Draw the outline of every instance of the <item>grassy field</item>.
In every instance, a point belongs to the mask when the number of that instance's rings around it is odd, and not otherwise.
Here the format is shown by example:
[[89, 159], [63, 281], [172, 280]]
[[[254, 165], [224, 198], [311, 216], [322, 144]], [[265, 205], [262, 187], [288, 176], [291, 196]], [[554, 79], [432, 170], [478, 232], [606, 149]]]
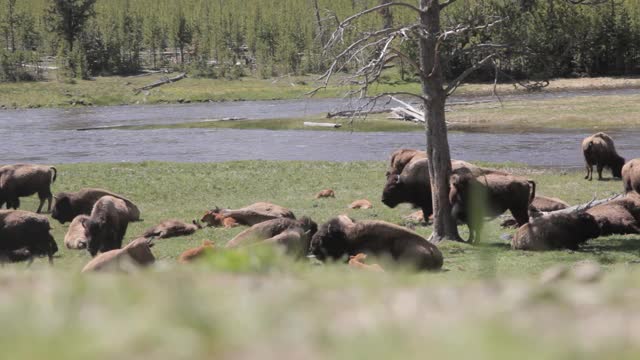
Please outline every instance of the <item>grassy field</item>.
[[[193, 266], [180, 266], [175, 259], [182, 251], [209, 239], [221, 246], [243, 229], [204, 229], [189, 237], [158, 240], [153, 250], [159, 261], [153, 269], [134, 275], [79, 275], [80, 269], [90, 258], [87, 252], [65, 250], [61, 243], [67, 226], [52, 222], [54, 236], [61, 248], [53, 269], [41, 258], [29, 269], [22, 262], [1, 268], [0, 321], [0, 344], [5, 355], [16, 358], [74, 359], [89, 356], [99, 359], [124, 358], [197, 359], [217, 358], [308, 359], [346, 359], [452, 357], [489, 359], [534, 358], [636, 358], [640, 353], [638, 299], [640, 244], [637, 236], [616, 236], [592, 240], [579, 251], [555, 251], [539, 253], [512, 251], [500, 235], [514, 231], [499, 229], [498, 220], [489, 223], [481, 245], [446, 243], [440, 245], [445, 261], [442, 272], [413, 274], [384, 263], [386, 274], [363, 273], [339, 264], [315, 266], [302, 262], [296, 263], [273, 251], [218, 253], [209, 260]], [[384, 162], [356, 162], [352, 163], [247, 161], [209, 164], [142, 163], [58, 165], [59, 175], [53, 191], [76, 190], [82, 187], [103, 187], [127, 196], [139, 204], [144, 222], [130, 224], [126, 242], [142, 233], [144, 229], [166, 218], [194, 219], [213, 206], [238, 207], [257, 201], [270, 201], [290, 208], [297, 216], [308, 215], [319, 223], [344, 212], [357, 219], [378, 219], [398, 223], [413, 209], [405, 205], [391, 210], [379, 202], [384, 180]], [[584, 181], [581, 173], [514, 166], [506, 169], [536, 180], [539, 194], [558, 196], [573, 204], [621, 191], [620, 181]], [[545, 269], [557, 263], [570, 264], [585, 260], [597, 261], [605, 271], [604, 280], [588, 285], [569, 280], [550, 285], [540, 285], [537, 279]], [[372, 210], [349, 210], [346, 205], [357, 198], [367, 198], [375, 204]], [[324, 187], [336, 190], [336, 199], [315, 200], [312, 196]], [[23, 209], [34, 210], [38, 204], [35, 198], [24, 198]], [[418, 226], [415, 230], [427, 237], [431, 228]]]
[[[50, 81], [14, 83], [0, 83], [0, 108], [65, 107], [91, 105], [103, 105], [148, 104], [190, 102], [256, 100], [290, 99], [305, 98], [308, 92], [318, 87], [315, 75], [299, 76], [286, 76], [270, 79], [247, 77], [236, 80], [189, 78], [147, 91], [137, 91], [136, 89], [165, 77], [171, 77], [177, 74], [156, 74], [139, 77], [98, 77], [92, 80], [77, 80], [72, 83], [58, 82], [52, 73]], [[640, 88], [640, 79], [628, 78], [596, 78], [592, 79], [564, 79], [554, 80], [544, 91], [550, 92], [568, 90], [629, 88]], [[404, 81], [391, 69], [379, 83], [370, 87], [371, 94], [398, 91], [420, 92], [420, 84], [414, 81]], [[486, 84], [466, 84], [459, 88], [455, 95], [492, 95], [493, 86]], [[347, 89], [343, 87], [331, 86], [328, 89], [318, 92], [316, 97], [341, 97]], [[503, 94], [525, 93], [523, 89], [507, 84], [498, 85], [498, 93]]]

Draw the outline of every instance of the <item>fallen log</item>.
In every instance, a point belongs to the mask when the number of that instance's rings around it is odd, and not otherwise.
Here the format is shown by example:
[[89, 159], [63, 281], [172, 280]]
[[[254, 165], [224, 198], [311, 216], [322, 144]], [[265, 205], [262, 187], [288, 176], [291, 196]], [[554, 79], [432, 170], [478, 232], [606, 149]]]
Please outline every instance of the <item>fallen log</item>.
[[315, 127], [322, 127], [339, 128], [343, 125], [340, 124], [334, 123], [328, 123], [308, 122], [303, 122], [304, 126]]
[[169, 83], [175, 82], [180, 80], [186, 78], [186, 73], [182, 73], [172, 78], [164, 78], [158, 81], [140, 88], [136, 89], [138, 91], [149, 90], [156, 87]]
[[326, 118], [333, 118], [337, 117], [346, 118], [350, 118], [360, 114], [373, 114], [388, 113], [392, 110], [388, 109], [383, 109], [381, 110], [364, 111], [354, 110], [348, 110], [333, 112], [328, 112], [326, 116]]

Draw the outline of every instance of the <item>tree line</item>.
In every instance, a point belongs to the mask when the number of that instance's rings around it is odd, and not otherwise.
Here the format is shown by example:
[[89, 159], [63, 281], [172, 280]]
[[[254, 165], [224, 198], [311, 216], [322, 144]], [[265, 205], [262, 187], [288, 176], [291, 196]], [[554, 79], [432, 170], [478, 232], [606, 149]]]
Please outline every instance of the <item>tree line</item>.
[[[327, 52], [323, 48], [338, 23], [349, 15], [388, 0], [46, 0], [0, 0], [0, 81], [37, 80], [41, 75], [42, 58], [53, 57], [60, 76], [68, 78], [85, 78], [98, 75], [133, 74], [143, 69], [169, 68], [189, 72], [191, 76], [215, 78], [235, 78], [246, 75], [269, 77], [287, 74], [323, 73], [340, 47]], [[640, 3], [636, 0], [616, 0], [594, 7], [574, 7], [561, 0], [462, 0], [447, 8], [442, 19], [444, 27], [453, 28], [458, 24], [487, 24], [496, 13], [509, 19], [481, 32], [458, 38], [443, 51], [445, 77], [453, 78], [482, 59], [483, 51], [467, 51], [476, 44], [491, 43], [495, 45], [485, 50], [505, 54], [498, 60], [502, 79], [513, 78], [545, 79], [552, 77], [640, 74]], [[413, 21], [415, 13], [394, 8], [357, 21], [345, 35], [345, 46], [362, 33]], [[402, 65], [407, 59], [398, 58], [394, 62], [407, 80], [415, 76]], [[408, 42], [401, 45], [407, 55], [416, 57], [417, 45]], [[475, 80], [494, 79], [490, 71], [479, 71]]]

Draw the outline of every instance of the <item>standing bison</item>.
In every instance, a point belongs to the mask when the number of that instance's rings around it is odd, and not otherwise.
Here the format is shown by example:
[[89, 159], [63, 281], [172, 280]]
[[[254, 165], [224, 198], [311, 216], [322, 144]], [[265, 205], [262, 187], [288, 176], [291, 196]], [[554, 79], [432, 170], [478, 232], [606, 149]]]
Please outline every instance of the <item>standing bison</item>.
[[72, 220], [79, 215], [89, 215], [91, 212], [95, 203], [104, 196], [109, 196], [123, 200], [126, 204], [129, 211], [129, 221], [140, 221], [140, 211], [134, 203], [128, 199], [122, 196], [103, 189], [89, 188], [84, 188], [77, 192], [60, 192], [55, 197], [55, 203], [52, 212], [52, 217], [63, 224]]
[[420, 270], [436, 270], [441, 268], [443, 264], [443, 257], [438, 248], [416, 233], [408, 229], [382, 221], [355, 221], [345, 215], [341, 215], [322, 225], [318, 231], [312, 238], [309, 252], [320, 260], [330, 259], [338, 260], [362, 253], [367, 253], [382, 256], [388, 256], [398, 262], [408, 264]]
[[638, 159], [633, 159], [626, 163], [623, 167], [621, 172], [622, 176], [624, 189], [626, 193], [633, 191], [640, 194], [640, 158]]
[[42, 165], [20, 164], [15, 165], [8, 165], [0, 167], [0, 209], [5, 202], [7, 205], [7, 209], [11, 208], [16, 209], [20, 207], [20, 202], [19, 198], [31, 195], [37, 193], [40, 200], [40, 203], [37, 212], [40, 213], [46, 199], [48, 203], [47, 211], [51, 211], [52, 196], [51, 189], [51, 184], [56, 181], [57, 171], [55, 167]]
[[386, 176], [393, 174], [401, 174], [406, 165], [415, 160], [424, 159], [428, 158], [426, 152], [414, 149], [398, 149], [392, 153], [389, 164], [389, 168], [387, 169]]
[[622, 168], [626, 160], [617, 154], [612, 138], [605, 133], [600, 132], [584, 139], [582, 143], [582, 148], [586, 166], [587, 173], [584, 179], [592, 180], [593, 170], [594, 164], [597, 168], [598, 176], [598, 180], [602, 180], [602, 172], [604, 168], [611, 168], [613, 178], [618, 178], [622, 177]]
[[53, 262], [53, 255], [58, 251], [58, 247], [50, 233], [50, 225], [47, 217], [34, 214], [34, 213], [18, 210], [0, 210], [0, 253], [2, 253], [3, 257], [10, 256], [12, 252], [21, 249], [26, 249], [29, 254], [29, 259], [31, 263], [34, 256], [48, 256], [50, 264]]
[[473, 241], [482, 227], [485, 217], [494, 218], [509, 209], [519, 227], [528, 222], [529, 217], [528, 213], [529, 205], [535, 196], [535, 182], [525, 178], [500, 172], [492, 172], [476, 177], [466, 169], [461, 169], [454, 172], [450, 179], [451, 185], [449, 197], [452, 205], [452, 212], [455, 218], [469, 225], [469, 242]]
[[122, 244], [122, 240], [126, 232], [128, 226], [130, 215], [125, 201], [111, 196], [104, 196], [97, 201], [93, 207], [90, 217], [84, 222], [85, 232], [85, 236], [87, 240], [87, 249], [93, 257], [99, 252], [104, 252], [120, 248]]

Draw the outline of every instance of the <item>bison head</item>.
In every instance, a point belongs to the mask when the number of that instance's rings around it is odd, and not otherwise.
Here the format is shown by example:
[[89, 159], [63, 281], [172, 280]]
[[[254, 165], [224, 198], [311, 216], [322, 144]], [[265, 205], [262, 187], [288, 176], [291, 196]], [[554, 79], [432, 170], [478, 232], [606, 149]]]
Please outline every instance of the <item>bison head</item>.
[[401, 175], [392, 173], [387, 176], [387, 181], [383, 190], [382, 199], [381, 199], [384, 204], [391, 208], [395, 207], [399, 204], [410, 200], [408, 197], [409, 193], [401, 180]]
[[52, 218], [58, 220], [62, 224], [69, 221], [73, 220], [74, 215], [70, 199], [67, 195], [59, 194], [55, 198], [55, 202], [51, 214]]
[[322, 225], [312, 238], [310, 245], [310, 254], [314, 255], [321, 261], [325, 260], [326, 258], [339, 259], [348, 253], [348, 240], [341, 221], [337, 218], [335, 218]]
[[623, 167], [625, 163], [625, 159], [619, 156], [615, 159], [614, 159], [611, 165], [612, 175], [615, 178], [622, 178], [622, 167]]
[[226, 216], [222, 215], [222, 214], [220, 209], [216, 207], [215, 209], [207, 211], [202, 217], [199, 221], [206, 223], [208, 227], [209, 226], [216, 227], [223, 226], [223, 222]]
[[315, 235], [318, 230], [318, 228], [317, 223], [316, 223], [310, 218], [306, 216], [304, 216], [298, 220], [304, 230], [309, 232], [309, 236], [312, 237]]

